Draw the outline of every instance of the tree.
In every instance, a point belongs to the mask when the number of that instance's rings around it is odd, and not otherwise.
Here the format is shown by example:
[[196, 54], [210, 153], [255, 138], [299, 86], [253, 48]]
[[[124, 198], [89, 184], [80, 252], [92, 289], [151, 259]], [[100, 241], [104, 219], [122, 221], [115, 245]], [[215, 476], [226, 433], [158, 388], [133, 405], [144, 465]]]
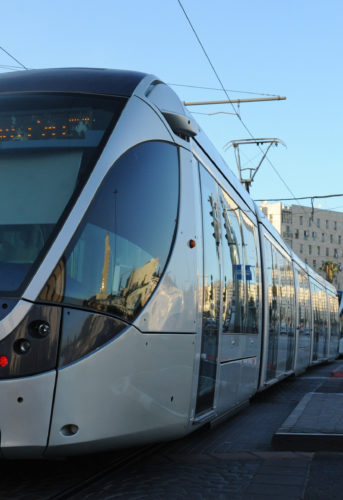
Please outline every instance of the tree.
[[326, 273], [326, 279], [331, 283], [332, 283], [334, 278], [337, 274], [338, 272], [338, 268], [337, 264], [336, 264], [331, 261], [326, 261], [321, 267], [320, 269]]

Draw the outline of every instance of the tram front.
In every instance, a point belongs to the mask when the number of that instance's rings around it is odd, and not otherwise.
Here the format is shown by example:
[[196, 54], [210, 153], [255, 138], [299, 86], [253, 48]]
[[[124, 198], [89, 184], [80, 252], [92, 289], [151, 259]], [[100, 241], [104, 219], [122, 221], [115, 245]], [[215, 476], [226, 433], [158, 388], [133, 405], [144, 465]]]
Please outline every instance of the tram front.
[[[111, 415], [102, 424], [102, 434], [94, 420], [96, 413], [81, 411], [81, 418], [65, 411], [78, 396], [91, 407], [94, 393], [101, 391], [103, 381], [94, 375], [94, 387], [86, 394], [82, 375], [75, 391], [66, 397], [68, 382], [62, 384], [61, 370], [88, 356], [129, 327], [148, 301], [159, 281], [169, 256], [177, 223], [179, 178], [178, 153], [159, 118], [137, 99], [130, 107], [130, 97], [145, 75], [128, 72], [71, 69], [67, 70], [40, 70], [1, 75], [0, 83], [0, 395], [3, 402], [0, 411], [1, 452], [4, 457], [43, 456], [50, 447], [57, 449], [80, 431], [85, 419], [88, 434], [78, 439], [80, 443], [101, 441], [111, 434]], [[155, 124], [148, 132], [144, 126], [150, 119]], [[135, 135], [135, 123], [140, 121], [139, 133]], [[139, 110], [140, 120], [132, 120]], [[119, 122], [118, 137], [113, 137]]]

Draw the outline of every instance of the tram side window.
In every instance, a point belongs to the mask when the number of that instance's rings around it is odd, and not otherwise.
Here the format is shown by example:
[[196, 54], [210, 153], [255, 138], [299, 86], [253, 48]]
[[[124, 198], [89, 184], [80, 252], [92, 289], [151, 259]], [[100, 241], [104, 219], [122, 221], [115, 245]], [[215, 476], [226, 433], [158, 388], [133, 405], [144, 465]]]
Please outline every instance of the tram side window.
[[324, 352], [325, 354], [326, 345], [328, 341], [329, 321], [329, 319], [327, 297], [326, 291], [322, 288], [320, 295], [321, 310], [321, 314], [322, 334], [324, 338], [323, 340], [324, 346]]
[[218, 188], [214, 179], [200, 163], [200, 171], [202, 206], [204, 257], [203, 305], [201, 357], [199, 379], [196, 413], [200, 413], [213, 406], [217, 365], [218, 341], [220, 318], [221, 287], [220, 264], [219, 255], [220, 257], [220, 212], [218, 204]]
[[139, 145], [129, 151], [118, 160], [104, 180], [58, 267], [61, 277], [52, 276], [40, 297], [46, 300], [56, 300], [57, 295], [52, 282], [65, 282], [64, 295], [59, 299], [68, 304], [73, 304], [92, 309], [102, 310], [129, 321], [133, 320], [146, 303], [157, 285], [166, 264], [173, 240], [177, 221], [179, 176], [178, 171], [178, 152], [175, 146], [160, 142], [148, 142]]
[[259, 305], [260, 289], [260, 282], [261, 278], [260, 273], [260, 263], [259, 248], [256, 228], [249, 218], [241, 211], [242, 225], [244, 246], [243, 244], [244, 254], [246, 289], [246, 313], [243, 327], [243, 331], [247, 333], [258, 333], [259, 317], [260, 303]]
[[291, 370], [294, 356], [295, 340], [295, 302], [294, 277], [292, 263], [286, 257], [282, 256], [282, 266], [280, 274], [281, 280], [282, 297], [281, 299], [283, 303], [283, 321], [284, 331], [280, 332], [287, 334], [286, 362], [286, 370]]
[[299, 290], [298, 309], [298, 323], [297, 327], [301, 336], [305, 335], [309, 336], [311, 332], [310, 329], [311, 328], [310, 321], [310, 296], [309, 281], [308, 276], [298, 270], [297, 273], [299, 286]]
[[226, 192], [220, 189], [220, 205], [222, 216], [222, 235], [224, 287], [223, 294], [223, 333], [243, 333], [243, 319], [245, 315], [244, 272], [243, 250], [243, 245], [240, 214], [237, 204], [228, 196]]
[[334, 296], [330, 294], [328, 295], [329, 299], [330, 315], [330, 319], [331, 337], [339, 337], [340, 332], [339, 331], [338, 314], [339, 306], [337, 297]]
[[280, 254], [279, 255], [280, 284], [281, 298], [281, 333], [284, 334], [290, 335], [294, 334], [294, 284], [293, 271], [291, 263], [289, 260]]
[[319, 293], [318, 288], [314, 285], [312, 285], [311, 295], [312, 297], [313, 322], [313, 360], [318, 359], [318, 342], [319, 338], [320, 320], [320, 310], [319, 306], [318, 293]]
[[325, 357], [328, 337], [328, 317], [327, 304], [326, 291], [317, 285], [313, 283], [312, 288], [312, 302], [314, 323], [313, 326], [314, 331], [313, 342], [313, 359], [316, 360]]
[[277, 259], [277, 252], [271, 243], [266, 238], [265, 243], [266, 275], [269, 315], [269, 335], [268, 350], [267, 373], [267, 379], [271, 379], [276, 376], [278, 357], [278, 349], [280, 326], [280, 304], [279, 302], [280, 298], [279, 281]]
[[204, 243], [204, 312], [203, 310], [204, 329], [214, 332], [218, 330], [219, 326], [220, 306], [220, 291], [221, 287], [220, 278], [219, 255], [220, 237], [219, 216], [217, 194], [217, 185], [214, 180], [206, 170], [201, 166], [202, 209], [203, 213]]

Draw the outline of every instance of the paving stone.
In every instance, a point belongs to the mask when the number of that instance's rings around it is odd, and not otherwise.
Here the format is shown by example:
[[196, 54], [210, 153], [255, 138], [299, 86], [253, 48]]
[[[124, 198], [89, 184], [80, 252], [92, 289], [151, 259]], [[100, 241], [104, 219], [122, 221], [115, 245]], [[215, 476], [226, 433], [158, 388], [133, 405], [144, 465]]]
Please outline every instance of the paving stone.
[[303, 492], [303, 488], [298, 486], [290, 486], [273, 484], [271, 485], [261, 484], [257, 484], [253, 483], [253, 484], [249, 486], [246, 490], [246, 494], [257, 494], [270, 495], [274, 495], [274, 498], [278, 498], [280, 494], [289, 498], [293, 496], [300, 498]]
[[257, 484], [272, 485], [272, 484], [279, 485], [284, 485], [289, 486], [287, 485], [298, 486], [303, 486], [305, 484], [307, 469], [305, 473], [297, 475], [291, 474], [273, 473], [270, 471], [263, 474], [259, 471], [254, 477], [252, 483], [253, 485]]

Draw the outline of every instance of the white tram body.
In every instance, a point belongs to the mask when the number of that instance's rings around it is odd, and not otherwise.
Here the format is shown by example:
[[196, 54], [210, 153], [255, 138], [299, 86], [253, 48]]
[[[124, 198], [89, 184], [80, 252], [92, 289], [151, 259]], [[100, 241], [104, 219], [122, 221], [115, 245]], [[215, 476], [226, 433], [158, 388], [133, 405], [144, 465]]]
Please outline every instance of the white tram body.
[[254, 394], [292, 373], [300, 373], [312, 364], [335, 359], [338, 355], [339, 333], [338, 304], [335, 289], [295, 256], [254, 203], [170, 87], [153, 76], [135, 72], [72, 68], [8, 73], [0, 75], [0, 399], [1, 456], [6, 457], [37, 457], [83, 453], [180, 437], [213, 420], [234, 412]]

